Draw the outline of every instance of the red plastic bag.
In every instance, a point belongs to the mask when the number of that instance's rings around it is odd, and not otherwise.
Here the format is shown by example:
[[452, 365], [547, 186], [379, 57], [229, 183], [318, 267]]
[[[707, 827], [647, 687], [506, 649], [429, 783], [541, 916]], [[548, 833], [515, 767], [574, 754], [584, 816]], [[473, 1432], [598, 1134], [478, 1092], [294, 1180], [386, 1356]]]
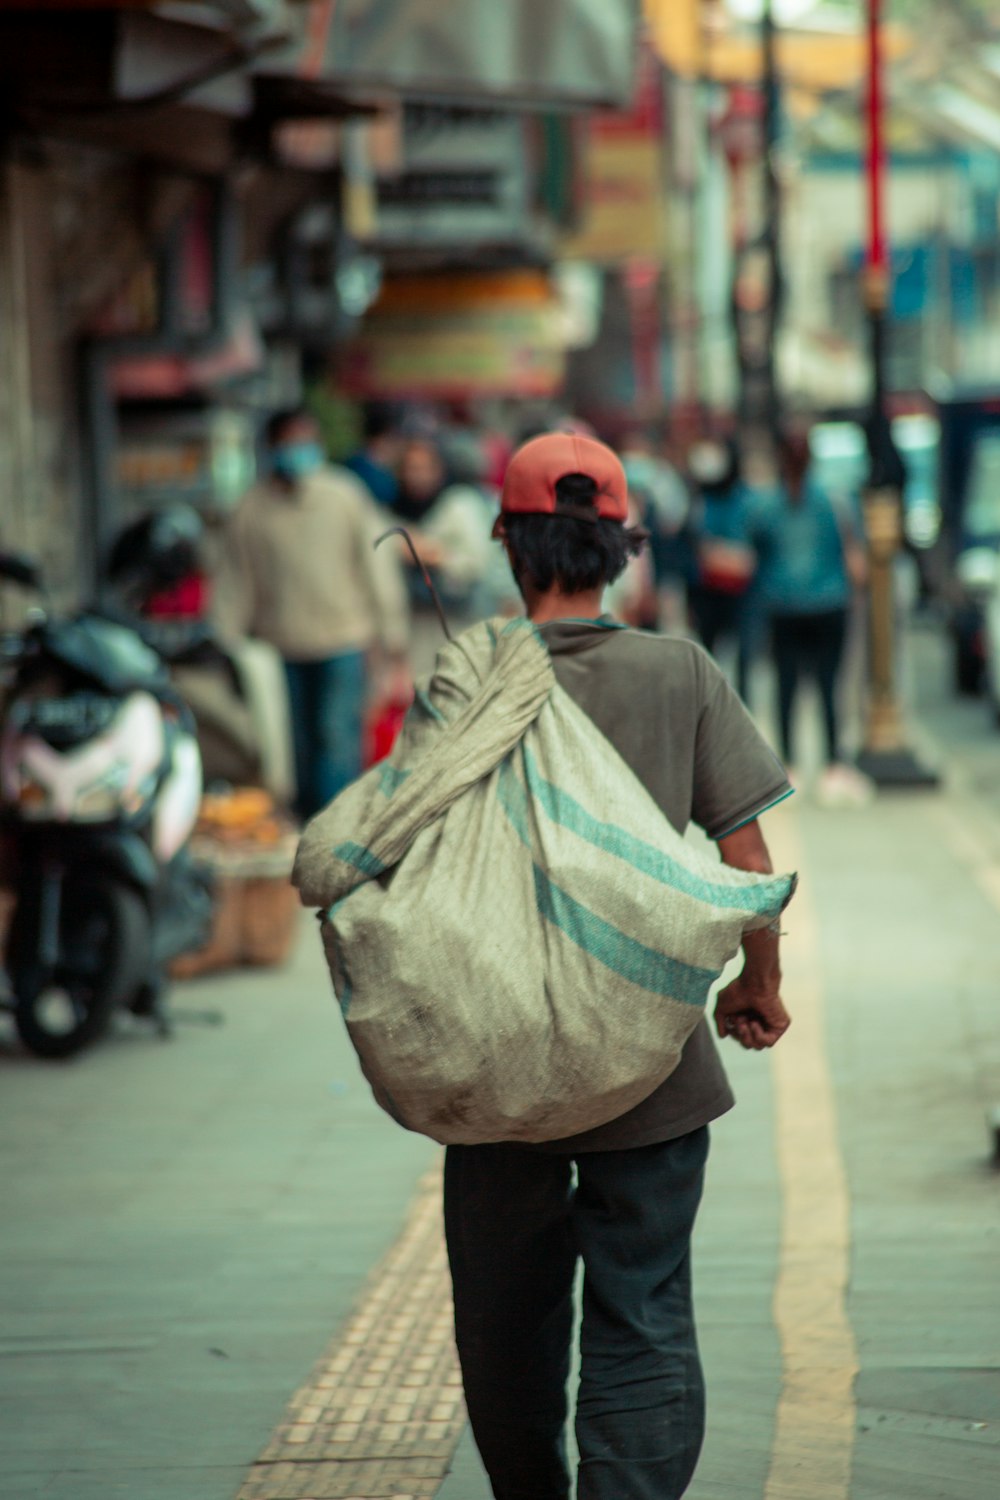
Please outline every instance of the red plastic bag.
[[373, 711], [367, 724], [365, 763], [366, 768], [385, 759], [393, 749], [410, 705], [409, 701], [397, 700], [379, 703]]

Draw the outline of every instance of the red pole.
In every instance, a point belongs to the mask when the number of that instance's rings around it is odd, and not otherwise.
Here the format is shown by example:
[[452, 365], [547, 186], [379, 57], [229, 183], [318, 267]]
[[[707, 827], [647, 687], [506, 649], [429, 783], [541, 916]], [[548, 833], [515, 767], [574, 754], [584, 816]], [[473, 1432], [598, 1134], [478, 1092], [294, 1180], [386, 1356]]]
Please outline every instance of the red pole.
[[877, 295], [876, 287], [884, 280], [887, 268], [887, 251], [884, 220], [884, 186], [885, 158], [883, 124], [884, 109], [881, 42], [881, 0], [867, 0], [867, 131], [866, 176], [868, 192], [868, 238], [866, 260], [870, 284], [869, 295]]

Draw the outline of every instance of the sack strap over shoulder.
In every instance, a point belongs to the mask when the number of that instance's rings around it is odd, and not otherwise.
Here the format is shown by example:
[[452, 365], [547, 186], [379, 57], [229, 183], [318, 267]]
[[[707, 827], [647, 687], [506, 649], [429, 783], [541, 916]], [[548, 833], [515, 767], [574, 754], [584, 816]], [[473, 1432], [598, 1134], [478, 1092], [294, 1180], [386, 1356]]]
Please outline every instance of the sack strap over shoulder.
[[488, 776], [518, 744], [549, 698], [556, 682], [549, 655], [537, 632], [524, 621], [515, 621], [498, 636], [493, 667], [466, 708], [443, 731], [430, 750], [418, 762], [369, 832], [367, 847], [385, 868], [396, 864], [415, 837], [473, 785]]
[[[372, 796], [361, 813], [351, 787], [313, 820], [302, 837], [293, 880], [307, 905], [327, 906], [341, 899], [364, 882], [395, 866], [421, 831], [442, 815], [464, 792], [488, 776], [514, 750], [553, 692], [555, 678], [549, 654], [536, 629], [525, 619], [490, 623], [481, 629], [488, 644], [474, 652], [467, 662], [470, 695], [466, 704], [411, 761], [396, 768], [402, 772], [390, 801]], [[461, 638], [449, 651], [463, 650]]]

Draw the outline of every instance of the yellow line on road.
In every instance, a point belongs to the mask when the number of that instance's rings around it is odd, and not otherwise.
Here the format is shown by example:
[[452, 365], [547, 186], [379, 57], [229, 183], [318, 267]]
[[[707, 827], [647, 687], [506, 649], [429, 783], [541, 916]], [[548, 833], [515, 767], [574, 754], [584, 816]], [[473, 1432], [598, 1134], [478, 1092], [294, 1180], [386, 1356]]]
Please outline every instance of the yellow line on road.
[[[848, 1185], [838, 1138], [835, 1104], [824, 1035], [824, 1000], [819, 951], [819, 925], [807, 878], [788, 911], [783, 949], [784, 993], [794, 1017], [792, 1028], [773, 1053], [777, 1150], [783, 1202], [781, 1248], [773, 1312], [782, 1350], [782, 1385], [765, 1500], [847, 1500], [857, 1417], [854, 1384], [858, 1368], [856, 1343], [846, 1310], [851, 1241]], [[766, 829], [777, 869], [803, 869], [795, 811], [782, 809], [769, 818]]]
[[976, 823], [968, 812], [960, 813], [953, 802], [942, 800], [929, 809], [943, 832], [946, 844], [954, 857], [962, 864], [968, 867], [976, 883], [995, 909], [1000, 910], [1000, 867], [995, 823], [990, 819]]

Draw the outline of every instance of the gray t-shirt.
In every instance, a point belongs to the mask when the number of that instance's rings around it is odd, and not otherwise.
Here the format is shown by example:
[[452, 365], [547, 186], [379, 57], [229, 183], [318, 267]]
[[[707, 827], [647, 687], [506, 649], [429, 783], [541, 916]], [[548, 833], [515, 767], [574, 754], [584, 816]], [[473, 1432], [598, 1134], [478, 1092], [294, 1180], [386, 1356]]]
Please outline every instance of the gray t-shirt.
[[[743, 704], [708, 654], [693, 642], [624, 629], [608, 621], [559, 620], [540, 627], [560, 685], [583, 708], [652, 795], [672, 825], [682, 834], [692, 821], [714, 839], [723, 838], [786, 796], [791, 789], [784, 771]], [[536, 1148], [567, 1153], [637, 1147], [672, 1139], [701, 1127], [730, 1109], [735, 1102], [706, 1019], [701, 1022], [689, 1039], [676, 1070], [645, 1101], [609, 1124]]]

